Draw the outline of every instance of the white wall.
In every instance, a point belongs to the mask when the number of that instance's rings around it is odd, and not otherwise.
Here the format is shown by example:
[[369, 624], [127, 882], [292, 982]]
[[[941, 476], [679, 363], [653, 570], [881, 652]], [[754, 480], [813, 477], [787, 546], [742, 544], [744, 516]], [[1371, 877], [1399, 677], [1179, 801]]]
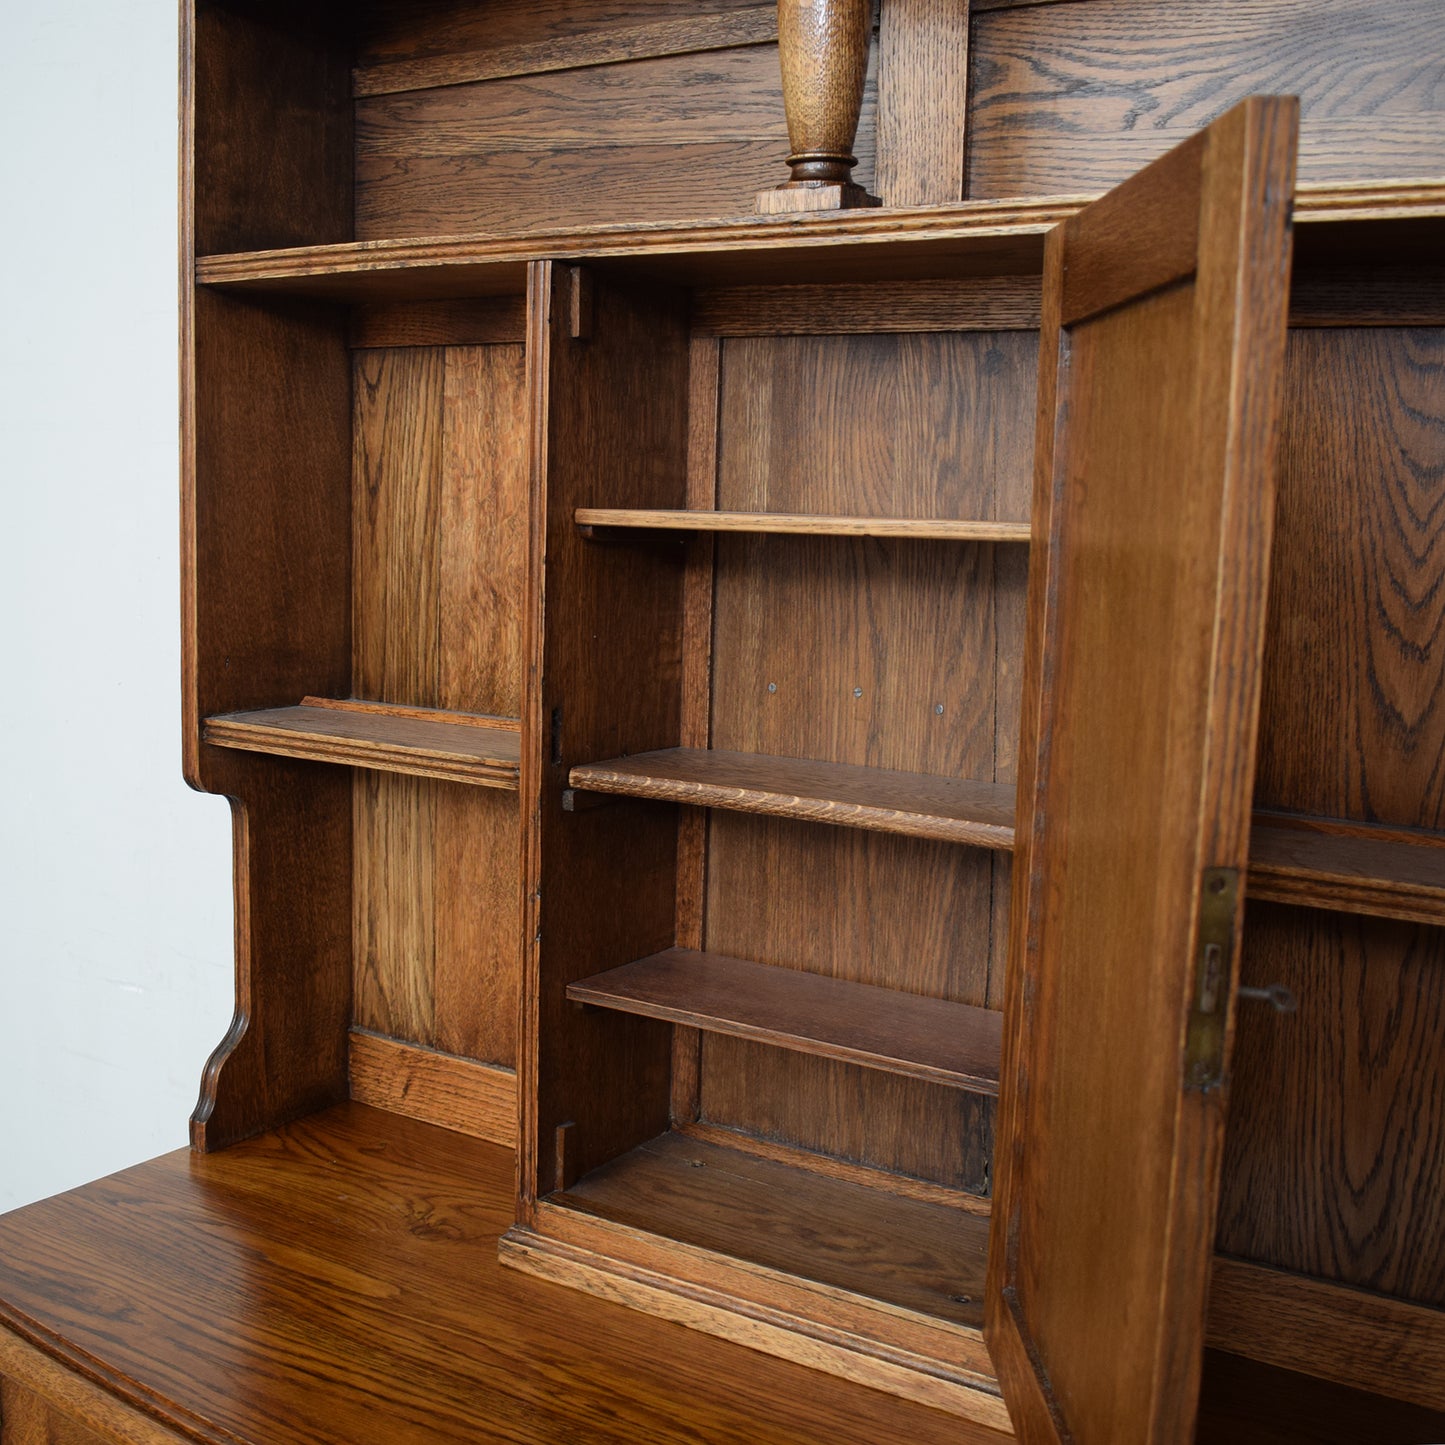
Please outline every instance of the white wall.
[[180, 779], [177, 468], [176, 169], [176, 0], [0, 0], [0, 462], [0, 1212], [182, 1145], [203, 1062], [230, 1020], [232, 995], [229, 809], [223, 800], [192, 793]]

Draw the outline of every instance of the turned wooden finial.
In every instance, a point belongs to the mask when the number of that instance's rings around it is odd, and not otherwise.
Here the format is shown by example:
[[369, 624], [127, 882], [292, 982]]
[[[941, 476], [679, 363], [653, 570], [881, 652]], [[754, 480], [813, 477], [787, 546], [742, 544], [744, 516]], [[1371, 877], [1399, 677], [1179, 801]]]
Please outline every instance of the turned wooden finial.
[[789, 136], [791, 179], [779, 187], [758, 193], [757, 209], [765, 213], [875, 206], [880, 202], [850, 179], [856, 159], [852, 152], [861, 110], [871, 32], [872, 0], [778, 0], [778, 27], [783, 89]]

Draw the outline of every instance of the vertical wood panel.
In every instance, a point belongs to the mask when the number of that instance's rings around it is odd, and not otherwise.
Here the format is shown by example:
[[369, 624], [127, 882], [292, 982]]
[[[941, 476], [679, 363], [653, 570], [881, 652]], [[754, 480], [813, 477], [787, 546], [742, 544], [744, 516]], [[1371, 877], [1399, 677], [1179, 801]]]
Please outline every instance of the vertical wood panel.
[[[525, 396], [521, 345], [397, 348], [360, 352], [356, 359], [356, 691], [366, 697], [514, 716], [520, 704], [520, 623], [526, 508]], [[486, 1062], [514, 1064], [518, 981], [517, 808], [515, 798], [416, 779], [359, 773], [355, 781], [355, 1020], [360, 1026]]]
[[1276, 546], [1268, 626], [1257, 795], [1260, 806], [1419, 827], [1445, 828], [1445, 488], [1445, 329], [1370, 328], [1295, 330], [1288, 351]]
[[518, 995], [520, 981], [518, 868], [519, 814], [516, 795], [457, 785], [438, 785], [434, 801], [435, 839], [433, 852], [435, 912], [434, 975], [435, 1026], [430, 1041], [444, 1051], [510, 1067], [515, 1067]]
[[444, 413], [440, 519], [439, 705], [445, 708], [516, 717], [520, 709], [520, 608], [525, 569], [526, 469], [523, 347], [516, 344], [450, 348], [445, 355]]
[[913, 206], [956, 202], [963, 198], [970, 16], [969, 0], [883, 0], [880, 18], [876, 188], [884, 206]]
[[439, 706], [439, 642], [438, 597], [444, 351], [438, 347], [358, 351], [354, 360], [355, 438], [353, 685], [357, 697], [432, 707]]
[[1283, 982], [1299, 999], [1299, 1013], [1283, 1017], [1266, 1008], [1241, 1006], [1218, 1241], [1226, 1253], [1439, 1306], [1445, 1304], [1445, 1012], [1445, 932], [1439, 928], [1252, 903], [1245, 937], [1244, 978], [1256, 984]]
[[354, 783], [354, 894], [355, 938], [354, 1021], [360, 1026], [415, 1042], [430, 1043], [434, 1039], [435, 893], [435, 839], [437, 790], [450, 785], [399, 774], [357, 770]]

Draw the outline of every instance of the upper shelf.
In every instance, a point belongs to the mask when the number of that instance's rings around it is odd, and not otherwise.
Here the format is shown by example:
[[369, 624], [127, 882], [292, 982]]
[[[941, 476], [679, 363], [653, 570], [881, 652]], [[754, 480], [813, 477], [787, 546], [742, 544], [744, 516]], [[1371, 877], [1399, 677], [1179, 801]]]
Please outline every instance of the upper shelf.
[[589, 536], [645, 531], [679, 532], [683, 531], [926, 539], [989, 542], [1029, 542], [1031, 534], [1028, 522], [897, 518], [703, 510], [653, 510], [577, 508], [574, 522]]
[[218, 746], [308, 760], [329, 762], [510, 790], [519, 788], [520, 738], [516, 721], [436, 710], [404, 708], [381, 704], [307, 697], [302, 705], [215, 716], [204, 723], [203, 741]]
[[1013, 785], [715, 749], [673, 748], [576, 767], [569, 773], [572, 788], [848, 826], [1006, 850], [1013, 846]]
[[[514, 293], [524, 290], [526, 264], [534, 260], [605, 262], [622, 270], [636, 265], [650, 278], [686, 285], [825, 283], [1027, 273], [1041, 269], [1044, 234], [1095, 197], [1072, 195], [901, 209], [868, 209], [709, 221], [600, 226], [502, 236], [481, 234], [355, 242], [201, 257], [196, 262], [196, 281], [209, 286], [298, 294], [344, 301], [416, 300]], [[1397, 228], [1381, 241], [1392, 260], [1399, 260], [1400, 222], [1429, 228], [1415, 242], [1424, 262], [1436, 260], [1445, 219], [1445, 180], [1301, 186], [1296, 199], [1296, 252], [1300, 259], [1328, 259], [1338, 247], [1369, 252], [1381, 225]]]

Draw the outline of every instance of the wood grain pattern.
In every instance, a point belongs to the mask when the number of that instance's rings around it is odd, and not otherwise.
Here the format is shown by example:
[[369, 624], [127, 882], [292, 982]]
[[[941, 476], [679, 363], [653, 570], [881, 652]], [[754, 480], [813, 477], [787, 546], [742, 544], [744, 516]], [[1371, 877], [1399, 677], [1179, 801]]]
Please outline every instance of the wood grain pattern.
[[855, 286], [788, 286], [701, 288], [693, 296], [692, 323], [695, 333], [722, 336], [834, 335], [855, 332], [941, 332], [965, 330], [1019, 330], [1036, 328], [1039, 322], [1038, 278], [1026, 275], [956, 280], [878, 283]]
[[1445, 1412], [1445, 1312], [1220, 1256], [1213, 1265], [1208, 1334], [1210, 1345], [1297, 1371]]
[[1294, 333], [1287, 355], [1287, 402], [1282, 443], [1278, 537], [1269, 613], [1257, 802], [1262, 807], [1413, 828], [1445, 829], [1445, 540], [1438, 478], [1445, 463], [1445, 330], [1346, 328]]
[[523, 297], [503, 295], [460, 300], [454, 299], [412, 302], [363, 304], [351, 310], [348, 340], [352, 348], [431, 347], [461, 347], [523, 342], [525, 333], [525, 306]]
[[995, 1012], [788, 969], [780, 969], [715, 954], [678, 947], [567, 986], [567, 997], [574, 1001], [623, 1011], [861, 1065], [996, 1096], [1001, 1017]]
[[1259, 904], [1250, 906], [1243, 966], [1248, 983], [1285, 983], [1299, 1000], [1299, 1013], [1288, 1018], [1266, 1017], [1267, 1009], [1240, 1012], [1231, 1123], [1228, 1133], [1218, 1241], [1223, 1253], [1437, 1307], [1445, 1304], [1445, 1149], [1445, 1068], [1439, 1043], [1445, 1024], [1445, 937], [1439, 928]]
[[354, 430], [353, 693], [359, 697], [427, 707], [439, 707], [438, 547], [441, 533], [442, 441], [445, 353], [442, 348], [411, 348], [354, 354]]
[[[520, 708], [520, 616], [526, 500], [523, 348], [515, 344], [358, 351], [354, 690], [364, 697], [465, 712], [514, 713]], [[514, 861], [519, 841], [515, 808], [417, 779], [385, 785], [358, 779], [356, 787], [356, 1023], [384, 1034], [509, 1066], [515, 1063], [515, 1013], [519, 976]], [[412, 756], [405, 771], [425, 777], [457, 777], [455, 766], [428, 766]], [[453, 750], [476, 753], [478, 729], [453, 729]], [[519, 740], [499, 735], [493, 750], [510, 752]], [[387, 721], [388, 730], [439, 725]]]
[[0, 1378], [0, 1430], [6, 1445], [112, 1445], [108, 1437], [103, 1437], [52, 1408], [45, 1399], [10, 1379]]
[[186, 5], [190, 42], [183, 61], [192, 68], [193, 154], [182, 202], [193, 224], [195, 245], [199, 252], [344, 241], [352, 239], [352, 122], [347, 41], [323, 13], [272, 4], [241, 6]]
[[[1171, 216], [1198, 251], [1193, 279], [1153, 290], [1175, 263], [1176, 241], [1137, 255], [1119, 245], [1117, 208], [1107, 198], [1054, 233], [1048, 255], [1026, 687], [1024, 745], [1003, 1066], [998, 1181], [986, 1331], [1016, 1426], [1026, 1441], [1173, 1442], [1193, 1432], [1222, 1135], [1232, 961], [1239, 947], [1240, 918], [1228, 917], [1215, 1007], [1194, 979], [1205, 871], [1245, 867], [1273, 502], [1274, 447], [1282, 380], [1297, 109], [1293, 101], [1264, 98], [1239, 106], [1207, 132], [1193, 195], [1181, 187], [1179, 150], [1127, 184], [1138, 205], [1158, 204], [1147, 234]], [[1217, 1052], [1191, 1048], [1201, 1012], [1219, 1019]], [[1083, 292], [1121, 302], [1102, 314], [1069, 293], [1084, 274]], [[1112, 276], [1088, 257], [1095, 246], [1118, 267]], [[1147, 290], [1127, 300], [1130, 274]]]
[[92, 1383], [67, 1370], [8, 1329], [0, 1328], [0, 1427], [14, 1435], [18, 1445], [166, 1445], [174, 1445], [179, 1438], [141, 1414], [126, 1408]]
[[362, 97], [619, 63], [625, 61], [719, 50], [777, 41], [776, 5], [750, 5], [707, 14], [658, 20], [508, 46], [443, 54], [356, 68], [353, 73], [353, 95]]
[[[751, 209], [754, 192], [768, 181], [787, 145], [776, 48], [750, 44], [704, 54], [676, 54], [607, 65], [359, 99], [356, 104], [356, 238], [459, 234], [484, 229], [495, 234], [611, 221], [630, 223], [734, 215]], [[869, 86], [861, 134], [860, 173], [872, 177], [873, 91]]]
[[564, 1195], [564, 1204], [720, 1254], [741, 1259], [943, 1320], [977, 1328], [982, 1316], [981, 1299], [988, 1230], [985, 1218], [797, 1170], [771, 1161], [669, 1132], [593, 1172]]
[[1147, 27], [1129, 0], [1091, 0], [982, 13], [974, 24], [970, 59], [968, 195], [977, 199], [1099, 189], [1117, 183], [1252, 92], [1295, 93], [1302, 99], [1300, 177], [1315, 182], [1440, 175], [1445, 163], [1434, 48], [1439, 16], [1431, 0], [1406, 0], [1382, 10], [1343, 0], [1304, 0], [1285, 11], [1271, 4], [1199, 7], [1180, 0], [1151, 4]]
[[408, 710], [430, 713], [426, 718], [380, 711], [357, 712], [336, 708], [306, 705], [211, 717], [204, 724], [203, 740], [217, 746], [309, 759], [515, 790], [517, 786], [519, 745], [515, 729], [454, 722], [445, 710]]
[[515, 1071], [482, 1064], [476, 1060], [407, 1043], [354, 1027], [349, 1035], [348, 1064], [351, 1098], [356, 1102], [511, 1148], [515, 1142], [518, 1118]]
[[564, 1296], [496, 1263], [497, 1238], [512, 1220], [513, 1155], [499, 1147], [352, 1104], [206, 1159], [176, 1153], [0, 1221], [0, 1318], [185, 1439], [212, 1445], [431, 1445], [496, 1441], [535, 1445], [571, 1439], [668, 1445], [803, 1445], [823, 1431], [842, 1445], [867, 1445], [902, 1433], [928, 1445], [979, 1445], [996, 1437], [925, 1408], [717, 1341], [576, 1294]]
[[572, 767], [568, 778], [573, 788], [782, 817], [962, 843], [984, 848], [1008, 848], [1013, 838], [1008, 821], [1010, 790], [990, 783], [882, 769], [727, 751], [677, 748]]
[[1248, 889], [1250, 897], [1435, 924], [1445, 921], [1445, 836], [1324, 820], [1303, 819], [1274, 814], [1257, 814], [1251, 839]]
[[866, 537], [907, 537], [928, 540], [1027, 542], [1031, 533], [1027, 522], [1012, 522], [874, 517], [849, 517], [759, 512], [733, 512], [692, 510], [652, 511], [591, 508], [578, 508], [575, 515], [576, 524], [592, 535], [609, 531], [692, 531]]
[[970, 18], [968, 0], [891, 0], [881, 8], [879, 27], [880, 71], [878, 134], [877, 191], [884, 205], [891, 207], [943, 204], [963, 199]]
[[[676, 19], [696, 19], [698, 7], [695, 0], [491, 0], [483, 7], [470, 0], [370, 0], [358, 29], [358, 63], [364, 67], [390, 64], [404, 60], [573, 39], [597, 39], [620, 27]], [[757, 0], [707, 0], [708, 14], [755, 7]]]

